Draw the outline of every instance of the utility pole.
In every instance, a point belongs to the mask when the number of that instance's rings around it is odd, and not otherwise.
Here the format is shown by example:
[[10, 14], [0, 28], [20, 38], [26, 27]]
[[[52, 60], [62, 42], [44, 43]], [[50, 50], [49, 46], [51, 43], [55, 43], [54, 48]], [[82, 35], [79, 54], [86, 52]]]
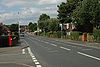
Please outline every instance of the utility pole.
[[62, 29], [63, 31], [63, 26], [64, 25], [60, 24], [61, 30], [61, 39], [63, 39], [63, 34]]
[[37, 21], [37, 33], [38, 31], [37, 35], [39, 36], [39, 26]]
[[18, 11], [18, 28], [19, 38], [20, 41], [20, 16], [19, 15], [20, 15]]

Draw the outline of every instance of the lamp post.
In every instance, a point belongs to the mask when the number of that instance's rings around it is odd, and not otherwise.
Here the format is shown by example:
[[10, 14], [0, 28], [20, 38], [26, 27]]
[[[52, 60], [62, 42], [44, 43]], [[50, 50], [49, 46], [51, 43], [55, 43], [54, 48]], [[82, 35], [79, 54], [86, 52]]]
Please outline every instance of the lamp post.
[[20, 15], [18, 11], [18, 28], [19, 38], [20, 41], [20, 16], [19, 15]]

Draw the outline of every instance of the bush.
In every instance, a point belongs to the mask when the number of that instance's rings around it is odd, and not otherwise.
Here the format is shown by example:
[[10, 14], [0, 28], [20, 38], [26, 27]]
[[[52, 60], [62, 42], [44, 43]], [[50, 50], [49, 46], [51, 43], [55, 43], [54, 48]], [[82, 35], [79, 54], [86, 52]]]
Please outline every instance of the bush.
[[58, 38], [61, 38], [61, 32], [60, 31], [58, 32], [57, 33]]
[[9, 36], [0, 36], [0, 47], [10, 46], [9, 45]]
[[58, 38], [57, 32], [53, 32], [53, 36], [54, 38]]
[[[0, 47], [8, 47], [9, 45], [9, 36], [0, 36]], [[19, 40], [18, 35], [13, 35], [12, 38], [12, 46], [17, 44], [18, 42], [18, 38]]]
[[79, 40], [79, 33], [81, 32], [73, 31], [75, 32], [71, 32], [71, 39], [74, 40]]
[[96, 42], [100, 42], [100, 29], [98, 30], [94, 30], [93, 33], [94, 38]]
[[50, 32], [47, 32], [46, 35], [46, 37], [50, 37]]

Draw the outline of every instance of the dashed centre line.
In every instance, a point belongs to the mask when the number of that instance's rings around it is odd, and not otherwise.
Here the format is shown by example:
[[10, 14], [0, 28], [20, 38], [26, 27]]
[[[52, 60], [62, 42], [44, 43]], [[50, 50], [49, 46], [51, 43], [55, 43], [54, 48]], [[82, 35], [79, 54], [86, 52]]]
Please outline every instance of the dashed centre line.
[[43, 42], [48, 44], [50, 42]]
[[100, 61], [100, 58], [95, 57], [87, 54], [81, 52], [77, 52], [78, 54], [88, 57], [93, 59], [98, 60]]
[[58, 45], [52, 44], [51, 45], [56, 47]]
[[59, 47], [62, 49], [70, 51], [72, 49], [70, 49], [63, 47]]

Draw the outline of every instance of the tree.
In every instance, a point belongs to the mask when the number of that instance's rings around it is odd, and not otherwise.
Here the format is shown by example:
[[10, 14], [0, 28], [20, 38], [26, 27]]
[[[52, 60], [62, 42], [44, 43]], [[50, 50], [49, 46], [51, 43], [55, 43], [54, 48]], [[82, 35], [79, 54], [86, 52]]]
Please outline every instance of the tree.
[[39, 28], [43, 30], [44, 28], [45, 30], [45, 24], [47, 23], [43, 23], [48, 19], [50, 19], [50, 16], [46, 15], [47, 14], [44, 14], [40, 15], [38, 22], [38, 24]]
[[28, 27], [31, 32], [33, 32], [37, 30], [37, 23], [33, 23], [35, 24], [28, 25], [30, 26]]
[[72, 15], [73, 11], [79, 3], [81, 0], [67, 0], [67, 2], [66, 3], [62, 2], [62, 4], [58, 5], [58, 19], [59, 19], [61, 23], [68, 23], [72, 22]]
[[0, 35], [4, 34], [3, 33], [3, 26], [0, 25]]
[[28, 26], [29, 26], [34, 23], [30, 22], [29, 22]]
[[18, 32], [18, 24], [13, 24], [11, 26], [10, 24], [9, 30], [10, 28], [11, 32]]
[[48, 30], [53, 31], [58, 31], [59, 29], [59, 20], [55, 18], [52, 18], [47, 20], [49, 24], [48, 26]]
[[[92, 32], [93, 30], [93, 26], [99, 25], [100, 23], [100, 18], [99, 20], [100, 16], [100, 5], [99, 0], [83, 0], [85, 1], [81, 2], [82, 3], [78, 6], [77, 7], [74, 11], [73, 14], [73, 20], [77, 30], [79, 31], [86, 32]], [[75, 23], [76, 22], [78, 23]]]

